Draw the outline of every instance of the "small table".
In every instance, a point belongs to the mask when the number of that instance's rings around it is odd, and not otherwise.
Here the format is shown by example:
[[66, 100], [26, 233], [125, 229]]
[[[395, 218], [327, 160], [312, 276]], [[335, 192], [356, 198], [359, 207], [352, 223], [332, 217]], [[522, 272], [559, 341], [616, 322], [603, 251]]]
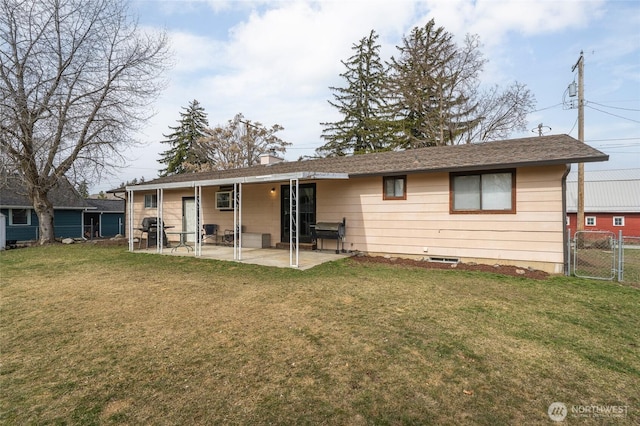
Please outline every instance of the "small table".
[[195, 249], [192, 247], [186, 244], [186, 236], [190, 234], [194, 234], [195, 236], [195, 232], [191, 231], [175, 231], [173, 232], [167, 232], [167, 234], [173, 234], [178, 235], [180, 236], [178, 245], [172, 248], [171, 252], [173, 253], [175, 251], [180, 247], [184, 247], [188, 250], [186, 251], [188, 252]]

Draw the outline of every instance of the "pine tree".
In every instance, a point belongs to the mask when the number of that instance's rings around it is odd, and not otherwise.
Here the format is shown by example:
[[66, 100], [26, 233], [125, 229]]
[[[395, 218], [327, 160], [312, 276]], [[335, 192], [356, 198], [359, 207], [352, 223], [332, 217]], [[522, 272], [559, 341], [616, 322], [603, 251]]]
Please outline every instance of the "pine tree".
[[355, 52], [347, 61], [341, 61], [347, 70], [339, 75], [346, 80], [346, 87], [329, 87], [334, 92], [334, 101], [328, 101], [331, 105], [339, 110], [343, 117], [339, 122], [320, 123], [325, 127], [321, 137], [327, 142], [315, 152], [320, 156], [335, 156], [364, 153], [387, 150], [392, 139], [389, 130], [388, 120], [384, 116], [384, 97], [382, 92], [386, 71], [379, 55], [380, 46], [377, 42], [378, 36], [373, 29], [368, 36], [361, 39], [358, 44], [354, 44], [352, 48]]
[[415, 27], [408, 37], [403, 38], [403, 46], [397, 47], [399, 54], [398, 59], [392, 57], [389, 65], [391, 71], [388, 88], [392, 100], [392, 111], [396, 118], [396, 126], [405, 136], [396, 143], [399, 148], [413, 148], [427, 146], [453, 144], [461, 134], [467, 131], [479, 121], [474, 114], [477, 104], [474, 98], [479, 82], [478, 75], [484, 63], [479, 49], [477, 36], [468, 36], [463, 46], [458, 46], [453, 39], [453, 35], [445, 31], [443, 27], [437, 27], [433, 19], [423, 27]]
[[207, 115], [198, 101], [194, 99], [187, 108], [183, 108], [184, 112], [180, 112], [180, 116], [179, 125], [174, 127], [168, 126], [172, 133], [168, 135], [162, 135], [167, 139], [161, 142], [171, 145], [169, 149], [161, 153], [162, 157], [159, 162], [167, 166], [160, 171], [160, 176], [166, 176], [185, 173], [199, 170], [204, 161], [196, 153], [194, 149], [196, 142], [205, 135], [205, 130], [208, 125]]

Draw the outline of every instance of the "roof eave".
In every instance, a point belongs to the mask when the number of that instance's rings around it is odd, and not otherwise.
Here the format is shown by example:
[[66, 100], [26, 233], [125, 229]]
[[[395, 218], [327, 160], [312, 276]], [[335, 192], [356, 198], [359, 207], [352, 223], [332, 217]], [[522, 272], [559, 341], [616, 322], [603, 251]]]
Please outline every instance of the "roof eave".
[[609, 157], [607, 154], [603, 156], [593, 157], [594, 156], [568, 159], [559, 159], [539, 161], [529, 161], [505, 163], [487, 163], [480, 165], [469, 165], [449, 167], [422, 169], [409, 169], [367, 173], [351, 173], [350, 176], [377, 176], [395, 174], [439, 173], [450, 172], [461, 172], [486, 170], [509, 169], [523, 167], [561, 165], [594, 162], [608, 161]]
[[285, 181], [293, 179], [307, 180], [324, 179], [349, 179], [348, 173], [325, 173], [308, 171], [306, 172], [296, 172], [280, 174], [274, 174], [217, 179], [201, 180], [193, 180], [181, 182], [174, 182], [138, 185], [125, 187], [127, 191], [145, 191], [163, 189], [176, 189], [193, 188], [197, 186], [212, 186], [231, 185], [237, 183], [249, 184], [250, 183], [261, 183]]

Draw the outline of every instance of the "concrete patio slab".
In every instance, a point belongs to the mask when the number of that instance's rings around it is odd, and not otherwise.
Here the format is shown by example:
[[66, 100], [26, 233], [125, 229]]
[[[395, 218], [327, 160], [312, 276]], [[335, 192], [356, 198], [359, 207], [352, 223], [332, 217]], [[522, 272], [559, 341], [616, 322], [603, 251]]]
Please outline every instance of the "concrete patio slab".
[[[255, 248], [243, 248], [241, 254], [241, 260], [234, 260], [233, 247], [212, 245], [202, 245], [202, 253], [200, 258], [205, 259], [211, 259], [267, 266], [285, 268], [290, 268], [290, 255], [289, 250], [270, 248], [265, 249]], [[317, 251], [300, 250], [299, 253], [297, 269], [306, 270], [321, 264], [349, 257], [354, 253], [343, 253], [337, 254], [332, 250]], [[195, 257], [194, 250], [189, 250], [185, 247], [171, 248], [163, 248], [162, 255], [185, 256]], [[147, 249], [137, 249], [133, 252], [150, 253], [158, 253], [154, 247]]]

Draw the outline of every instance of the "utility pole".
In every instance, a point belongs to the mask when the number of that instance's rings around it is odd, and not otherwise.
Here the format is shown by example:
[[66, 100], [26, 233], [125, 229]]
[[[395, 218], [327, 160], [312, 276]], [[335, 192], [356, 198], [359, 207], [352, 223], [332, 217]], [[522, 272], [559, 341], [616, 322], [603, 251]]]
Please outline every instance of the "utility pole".
[[[583, 51], [581, 51], [580, 56], [576, 64], [572, 68], [572, 72], [574, 72], [577, 66], [578, 70], [578, 139], [584, 143], [584, 60]], [[576, 231], [584, 231], [584, 224], [585, 220], [584, 215], [584, 163], [578, 163], [578, 187], [577, 210], [577, 222]]]

